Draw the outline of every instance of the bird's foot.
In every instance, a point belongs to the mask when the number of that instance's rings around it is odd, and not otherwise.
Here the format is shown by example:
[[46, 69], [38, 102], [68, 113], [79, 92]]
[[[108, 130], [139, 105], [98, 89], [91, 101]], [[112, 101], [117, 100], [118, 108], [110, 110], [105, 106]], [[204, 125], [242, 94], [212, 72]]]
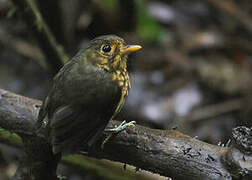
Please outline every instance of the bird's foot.
[[126, 128], [131, 126], [135, 126], [136, 122], [135, 121], [131, 121], [128, 123], [126, 123], [125, 119], [119, 126], [109, 129], [105, 129], [104, 131], [109, 133], [109, 134], [102, 143], [101, 148], [103, 149], [105, 144], [113, 135], [117, 134], [122, 131], [126, 129]]
[[135, 126], [136, 122], [135, 121], [131, 121], [128, 123], [126, 123], [125, 119], [120, 125], [114, 128], [108, 129], [103, 130], [106, 132], [113, 132], [111, 133], [116, 134], [122, 131], [128, 127], [133, 126]]

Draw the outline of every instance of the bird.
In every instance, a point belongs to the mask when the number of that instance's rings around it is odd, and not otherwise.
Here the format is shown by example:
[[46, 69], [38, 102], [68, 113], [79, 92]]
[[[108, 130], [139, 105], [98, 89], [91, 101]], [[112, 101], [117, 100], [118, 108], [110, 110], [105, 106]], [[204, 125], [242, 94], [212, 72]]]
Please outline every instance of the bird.
[[[103, 35], [91, 40], [87, 48], [81, 50], [68, 62], [60, 69], [53, 79], [53, 85], [43, 102], [39, 112], [36, 130], [37, 134], [44, 134], [51, 146], [54, 154], [61, 153], [74, 153], [80, 150], [80, 147], [90, 147], [98, 140], [109, 121], [115, 117], [120, 111], [128, 94], [130, 87], [130, 83], [127, 68], [127, 59], [129, 54], [143, 48], [139, 45], [127, 45], [123, 39], [115, 35]], [[111, 129], [111, 131], [120, 131], [126, 127], [131, 125], [135, 122], [126, 123], [125, 120], [119, 127]]]

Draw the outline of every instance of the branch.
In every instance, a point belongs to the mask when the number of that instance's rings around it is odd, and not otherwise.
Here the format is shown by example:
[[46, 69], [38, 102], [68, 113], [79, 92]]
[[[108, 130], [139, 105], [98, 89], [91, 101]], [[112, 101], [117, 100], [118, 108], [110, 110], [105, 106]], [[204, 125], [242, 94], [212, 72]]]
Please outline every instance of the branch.
[[[111, 139], [105, 146], [103, 150], [100, 148], [101, 142], [106, 136], [106, 134], [101, 138], [91, 150], [88, 155], [98, 158], [104, 158], [130, 164], [145, 170], [148, 170], [159, 174], [177, 179], [200, 179], [204, 178], [211, 179], [230, 179], [233, 177], [237, 178], [252, 175], [252, 150], [251, 146], [252, 142], [252, 128], [250, 129], [243, 127], [234, 130], [233, 143], [232, 147], [222, 147], [205, 143], [196, 139], [185, 135], [179, 132], [171, 130], [157, 130], [137, 125], [136, 127], [130, 128]], [[45, 145], [33, 132], [33, 128], [36, 121], [41, 101], [36, 100], [25, 97], [0, 89], [0, 125], [1, 127], [18, 134], [24, 139], [36, 139], [36, 158], [40, 160], [46, 157], [39, 158], [40, 155], [37, 151], [42, 148], [46, 150]], [[121, 122], [115, 121], [111, 121], [108, 126], [115, 126]], [[28, 155], [32, 155], [33, 151], [29, 151]], [[35, 145], [31, 142], [29, 148]]]

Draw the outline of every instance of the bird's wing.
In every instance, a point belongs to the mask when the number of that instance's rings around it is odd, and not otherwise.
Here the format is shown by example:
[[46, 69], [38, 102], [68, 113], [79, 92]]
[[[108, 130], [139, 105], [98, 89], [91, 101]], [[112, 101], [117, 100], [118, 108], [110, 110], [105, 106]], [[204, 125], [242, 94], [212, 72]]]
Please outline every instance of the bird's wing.
[[78, 108], [70, 106], [62, 106], [56, 110], [54, 114], [49, 123], [50, 127], [50, 141], [53, 146], [53, 152], [55, 153], [63, 151], [66, 152], [72, 152], [82, 146], [91, 146], [96, 140], [102, 132], [106, 125], [107, 121], [103, 119], [99, 113], [93, 112], [83, 108]]

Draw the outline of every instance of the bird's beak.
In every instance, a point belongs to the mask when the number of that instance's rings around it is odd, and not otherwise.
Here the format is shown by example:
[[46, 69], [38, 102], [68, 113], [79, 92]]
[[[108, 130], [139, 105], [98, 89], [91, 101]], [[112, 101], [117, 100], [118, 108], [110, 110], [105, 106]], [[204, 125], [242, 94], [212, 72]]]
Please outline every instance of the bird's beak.
[[137, 51], [141, 49], [142, 47], [139, 45], [127, 45], [126, 49], [123, 51], [123, 54], [129, 54], [129, 53]]

